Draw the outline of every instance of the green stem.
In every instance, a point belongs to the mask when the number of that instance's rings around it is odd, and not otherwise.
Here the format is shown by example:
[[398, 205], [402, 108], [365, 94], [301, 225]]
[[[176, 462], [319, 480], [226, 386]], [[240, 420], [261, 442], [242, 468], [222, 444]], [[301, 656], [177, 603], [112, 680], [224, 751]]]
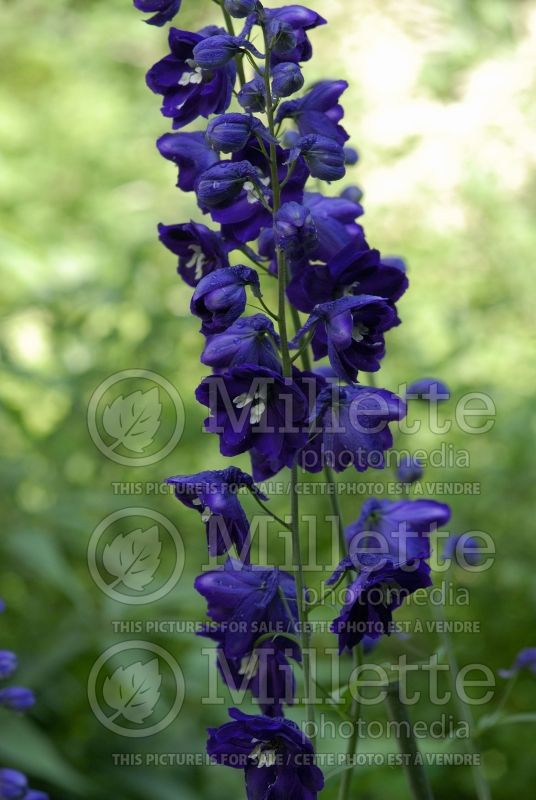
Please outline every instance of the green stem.
[[[298, 478], [298, 466], [293, 466], [291, 472], [291, 520], [293, 561], [295, 570], [296, 589], [304, 679], [306, 712], [310, 731], [314, 731], [315, 714], [314, 707], [314, 687], [311, 668], [310, 635], [308, 628], [308, 610], [305, 598], [305, 586], [301, 553], [299, 523], [299, 499], [297, 490]], [[284, 377], [292, 377], [292, 364], [290, 355], [287, 325], [286, 285], [287, 280], [285, 255], [278, 246], [276, 251], [278, 270], [278, 323], [283, 370]], [[266, 95], [266, 113], [269, 131], [275, 138], [274, 106], [271, 93], [270, 74], [270, 65], [271, 55], [266, 30], [263, 31], [265, 50], [265, 65], [264, 76]], [[274, 219], [281, 206], [281, 191], [279, 181], [276, 144], [270, 143], [270, 161], [271, 183], [273, 195], [273, 211]]]
[[[336, 517], [341, 557], [345, 555], [347, 550], [344, 532], [344, 526], [338, 491], [337, 481], [331, 467], [326, 465], [324, 471], [327, 483], [333, 488], [329, 495], [333, 515]], [[350, 765], [355, 756], [358, 743], [358, 728], [357, 723], [360, 712], [360, 701], [352, 695], [352, 702], [350, 712], [350, 718], [353, 725], [352, 734], [347, 743], [346, 758], [347, 765]], [[339, 800], [347, 800], [350, 796], [353, 769], [349, 768], [342, 773], [338, 796]], [[360, 666], [361, 658], [359, 646], [352, 649], [352, 666], [354, 671]], [[347, 575], [347, 582], [351, 583], [351, 578]]]
[[[466, 746], [469, 753], [474, 756], [480, 755], [474, 741], [475, 723], [470, 707], [460, 699], [457, 687], [457, 679], [459, 668], [450, 637], [446, 629], [446, 619], [442, 605], [432, 605], [434, 616], [438, 623], [439, 633], [446, 654], [449, 667], [449, 680], [452, 693], [454, 697], [460, 719], [465, 722], [470, 733], [466, 741]], [[478, 800], [491, 800], [491, 793], [481, 766], [474, 758], [472, 764], [473, 779]]]
[[252, 496], [259, 506], [267, 513], [277, 522], [283, 527], [291, 532], [291, 526], [280, 517], [273, 512], [255, 493], [251, 492]]
[[387, 685], [387, 706], [390, 719], [396, 724], [399, 731], [398, 741], [400, 753], [404, 756], [404, 764], [414, 800], [434, 800], [427, 774], [420, 759], [419, 750], [412, 729], [407, 709], [400, 698], [398, 681]]

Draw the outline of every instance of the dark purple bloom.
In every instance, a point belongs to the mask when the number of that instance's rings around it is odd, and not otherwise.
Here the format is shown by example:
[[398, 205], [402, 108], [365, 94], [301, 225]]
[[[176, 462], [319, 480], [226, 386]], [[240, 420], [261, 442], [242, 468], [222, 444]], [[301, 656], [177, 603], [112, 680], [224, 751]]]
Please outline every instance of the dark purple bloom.
[[272, 63], [275, 64], [281, 61], [293, 61], [297, 63], [310, 60], [312, 56], [312, 47], [307, 35], [308, 31], [319, 26], [326, 24], [326, 20], [315, 12], [303, 6], [297, 5], [290, 5], [279, 8], [266, 9], [266, 16], [273, 30], [277, 22], [292, 29], [296, 41], [292, 50], [286, 50], [282, 55], [272, 54]]
[[327, 267], [334, 284], [339, 289], [348, 288], [356, 295], [376, 295], [396, 302], [404, 293], [408, 286], [408, 280], [404, 271], [397, 266], [384, 262], [378, 250], [370, 248], [363, 235], [356, 237], [333, 256], [328, 263]]
[[218, 155], [206, 144], [205, 134], [200, 132], [192, 133], [166, 133], [157, 140], [157, 146], [162, 156], [176, 164], [179, 168], [177, 187], [183, 191], [194, 191], [195, 183], [200, 174], [218, 162]]
[[167, 479], [166, 483], [173, 485], [176, 498], [189, 508], [195, 509], [200, 513], [206, 528], [208, 551], [211, 556], [223, 555], [234, 546], [240, 559], [249, 562], [250, 541], [248, 520], [237, 495], [239, 490], [245, 487], [263, 499], [267, 499], [255, 485], [251, 477], [236, 467], [229, 467], [223, 470], [207, 471], [192, 475], [178, 475]]
[[423, 559], [413, 563], [397, 567], [389, 563], [379, 568], [363, 569], [347, 590], [347, 599], [338, 617], [333, 622], [330, 630], [338, 636], [340, 654], [345, 650], [351, 651], [353, 647], [359, 644], [365, 635], [374, 640], [385, 634], [390, 636], [393, 611], [401, 605], [404, 599], [418, 590], [426, 588], [432, 584], [429, 565]]
[[409, 385], [406, 390], [406, 399], [410, 400], [417, 399], [425, 400], [431, 402], [442, 402], [450, 399], [450, 391], [446, 384], [439, 380], [432, 378], [422, 378]]
[[304, 82], [304, 78], [299, 65], [293, 62], [282, 62], [274, 67], [272, 71], [272, 92], [273, 98], [277, 100], [282, 97], [287, 97], [302, 89]]
[[461, 535], [452, 535], [446, 540], [443, 552], [444, 559], [452, 561], [461, 567], [467, 569], [480, 566], [486, 558], [482, 552], [482, 546], [476, 538], [466, 534]]
[[359, 385], [345, 387], [330, 384], [319, 393], [314, 411], [310, 417], [311, 427], [307, 443], [300, 453], [300, 464], [309, 472], [319, 472], [327, 463], [338, 473], [351, 466], [361, 473], [370, 467], [381, 468], [385, 467], [384, 452], [392, 447], [393, 439], [387, 423], [402, 419], [406, 412], [405, 404], [398, 396], [384, 389], [375, 389]]
[[296, 634], [296, 622], [298, 618], [295, 581], [291, 575], [276, 568], [252, 566], [229, 558], [222, 568], [204, 573], [195, 579], [195, 589], [207, 600], [207, 614], [216, 625], [218, 640], [226, 657], [233, 659], [251, 655], [258, 639], [271, 635]]
[[0, 681], [10, 677], [17, 669], [17, 657], [13, 652], [5, 650], [0, 650]]
[[344, 147], [345, 158], [345, 162], [347, 166], [353, 166], [357, 164], [359, 160], [359, 154], [354, 148], [350, 147]]
[[199, 223], [192, 222], [181, 224], [169, 225], [159, 224], [158, 228], [160, 241], [173, 253], [179, 256], [177, 271], [188, 285], [195, 287], [202, 278], [218, 269], [229, 267], [229, 263], [226, 249], [220, 235], [216, 232]]
[[401, 456], [397, 469], [397, 476], [400, 481], [407, 484], [411, 484], [421, 479], [424, 473], [423, 463], [415, 457], [411, 455], [405, 454]]
[[317, 259], [327, 262], [346, 245], [363, 237], [362, 228], [356, 221], [365, 211], [360, 203], [344, 197], [326, 197], [319, 193], [306, 192], [304, 196], [304, 203], [309, 209], [312, 215], [319, 234], [319, 246], [314, 255]]
[[[261, 201], [262, 194], [271, 205], [272, 195], [270, 188], [271, 181], [269, 165], [259, 146], [257, 140], [253, 137], [245, 150], [234, 155], [231, 163], [246, 161], [254, 167], [255, 171], [250, 179], [243, 184], [244, 189], [226, 204], [210, 209], [213, 220], [222, 225], [222, 232], [226, 240], [243, 244], [258, 237], [262, 229], [272, 227], [272, 213]], [[301, 202], [303, 198], [303, 190], [309, 174], [304, 161], [300, 157], [290, 178], [281, 191], [281, 202], [285, 203], [290, 201]], [[288, 171], [287, 159], [288, 153], [276, 146], [276, 153], [278, 165], [278, 177], [280, 185], [286, 179]]]
[[309, 209], [295, 202], [290, 202], [282, 205], [275, 216], [274, 227], [275, 243], [283, 250], [290, 261], [302, 258], [315, 249], [318, 241], [318, 236], [315, 224]]
[[258, 170], [248, 161], [220, 161], [201, 174], [197, 181], [195, 188], [199, 205], [204, 210], [222, 209], [227, 207], [237, 199], [245, 188], [247, 195], [246, 202], [256, 202], [256, 194], [263, 192]]
[[315, 800], [322, 789], [324, 784], [322, 773], [316, 765], [313, 745], [294, 722], [281, 718], [247, 715], [234, 708], [228, 711], [233, 721], [218, 728], [209, 729], [207, 752], [217, 763], [244, 770], [247, 796], [248, 800]]
[[16, 770], [4, 768], [0, 770], [0, 800], [48, 800], [48, 795], [42, 792], [33, 790], [28, 787], [28, 782], [26, 776], [20, 772]]
[[359, 204], [363, 197], [363, 192], [361, 188], [357, 186], [353, 185], [348, 187], [341, 192], [340, 197], [355, 203]]
[[35, 698], [34, 694], [30, 689], [19, 687], [7, 687], [9, 688], [0, 689], [0, 706], [10, 710], [19, 711], [24, 711], [31, 707], [35, 704]]
[[273, 322], [261, 313], [250, 317], [240, 318], [224, 332], [207, 337], [205, 348], [200, 361], [218, 371], [247, 364], [261, 366], [277, 372], [281, 372], [281, 366], [277, 348], [279, 341], [279, 337], [274, 328]]
[[292, 705], [295, 697], [295, 681], [292, 667], [289, 662], [291, 658], [299, 663], [301, 659], [300, 650], [296, 643], [282, 635], [275, 636], [264, 640], [249, 653], [239, 658], [227, 658], [223, 648], [226, 634], [222, 630], [207, 625], [207, 630], [201, 634], [218, 642], [217, 657], [218, 668], [226, 684], [236, 691], [250, 690], [264, 714], [272, 717], [284, 716], [283, 705]]
[[264, 58], [253, 45], [243, 38], [221, 33], [203, 39], [193, 48], [193, 58], [196, 66], [202, 70], [207, 72], [224, 67], [240, 52], [244, 50], [251, 52], [259, 58]]
[[180, 9], [182, 0], [133, 0], [135, 7], [139, 10], [146, 13], [150, 13], [157, 12], [153, 14], [155, 15], [144, 21], [149, 24], [158, 26], [162, 26], [171, 20], [177, 14]]
[[291, 152], [290, 161], [296, 160], [299, 155], [303, 156], [313, 177], [330, 182], [338, 180], [344, 177], [346, 171], [343, 147], [335, 140], [322, 135], [310, 134], [299, 139], [296, 146]]
[[343, 127], [339, 124], [344, 115], [344, 111], [339, 102], [340, 96], [348, 87], [348, 83], [342, 80], [338, 81], [325, 80], [318, 83], [301, 99], [289, 101], [282, 104], [278, 110], [276, 121], [280, 122], [285, 119], [291, 119], [295, 122], [302, 137], [312, 134], [320, 134], [336, 141], [342, 146], [350, 138]]
[[258, 4], [258, 0], [224, 0], [224, 6], [230, 15], [236, 18], [245, 18], [255, 11]]
[[246, 286], [251, 286], [254, 294], [259, 294], [259, 279], [255, 270], [244, 266], [235, 266], [217, 270], [205, 276], [198, 284], [194, 292], [190, 305], [191, 313], [203, 320], [201, 331], [206, 335], [223, 331], [243, 313], [247, 302]]
[[238, 152], [246, 147], [252, 135], [260, 137], [265, 142], [274, 144], [278, 142], [258, 119], [249, 115], [234, 113], [228, 113], [216, 117], [209, 122], [206, 134], [206, 140], [213, 149], [227, 153], [234, 153]]
[[376, 568], [389, 564], [395, 567], [430, 557], [430, 534], [450, 520], [451, 511], [448, 505], [430, 500], [413, 500], [391, 501], [372, 498], [364, 503], [359, 518], [346, 528], [345, 535], [349, 555], [341, 563], [346, 569], [363, 567]]
[[212, 28], [200, 33], [195, 33], [171, 28], [169, 35], [170, 54], [154, 65], [147, 74], [147, 84], [152, 91], [163, 95], [162, 114], [167, 117], [173, 117], [173, 128], [181, 128], [194, 120], [199, 116], [207, 117], [213, 113], [222, 113], [229, 107], [236, 75], [236, 66], [232, 61], [221, 68], [205, 70], [197, 64], [194, 58], [194, 48], [208, 39], [217, 37], [219, 29]]
[[504, 678], [509, 678], [513, 676], [522, 669], [527, 669], [536, 675], [536, 647], [529, 647], [521, 650], [516, 657], [512, 666], [510, 669], [499, 669], [498, 674]]
[[266, 97], [265, 93], [266, 89], [264, 81], [260, 76], [256, 76], [250, 81], [245, 84], [240, 90], [237, 97], [238, 101], [244, 110], [250, 113], [263, 112], [266, 106]]
[[232, 456], [251, 450], [254, 480], [262, 480], [295, 463], [298, 452], [306, 440], [306, 422], [309, 412], [309, 396], [320, 379], [295, 371], [293, 378], [285, 378], [279, 373], [259, 366], [246, 365], [233, 368], [221, 375], [215, 375], [205, 378], [196, 391], [197, 400], [210, 409], [210, 415], [204, 422], [207, 431], [219, 434], [221, 455]]
[[395, 325], [397, 321], [394, 309], [385, 299], [364, 295], [357, 297], [346, 297], [316, 306], [305, 325], [300, 330], [291, 344], [295, 347], [306, 334], [312, 333], [311, 342], [316, 361], [328, 354], [330, 364], [341, 379], [350, 383], [356, 380], [358, 370], [373, 372], [379, 370], [381, 360], [385, 354], [384, 333]]

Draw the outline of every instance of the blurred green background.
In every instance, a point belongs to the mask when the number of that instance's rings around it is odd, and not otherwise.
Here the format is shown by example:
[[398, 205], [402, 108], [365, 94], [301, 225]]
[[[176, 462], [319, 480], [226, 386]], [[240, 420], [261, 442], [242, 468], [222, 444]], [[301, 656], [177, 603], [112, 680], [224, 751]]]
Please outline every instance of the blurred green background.
[[[0, 261], [2, 268], [0, 423], [3, 526], [1, 542], [0, 593], [9, 606], [2, 619], [1, 646], [16, 649], [22, 665], [16, 681], [34, 687], [39, 701], [29, 718], [0, 717], [0, 762], [23, 769], [54, 798], [190, 800], [241, 796], [241, 775], [229, 769], [195, 767], [114, 766], [113, 753], [203, 752], [206, 726], [225, 721], [225, 708], [200, 705], [207, 681], [207, 660], [199, 655], [200, 640], [191, 634], [152, 637], [179, 660], [188, 686], [184, 708], [175, 723], [152, 739], [124, 739], [106, 731], [90, 712], [85, 688], [92, 664], [107, 647], [133, 637], [113, 631], [112, 620], [203, 619], [204, 604], [190, 586], [206, 551], [200, 521], [167, 496], [117, 496], [111, 485], [119, 481], [152, 482], [167, 476], [222, 465], [215, 440], [200, 434], [203, 412], [193, 403], [193, 390], [201, 378], [199, 325], [188, 315], [189, 291], [176, 277], [174, 258], [155, 241], [156, 223], [200, 219], [192, 198], [174, 190], [175, 170], [158, 156], [153, 140], [167, 129], [156, 98], [144, 86], [144, 71], [165, 52], [165, 32], [144, 25], [127, 0], [0, 0], [0, 44], [4, 65], [0, 79]], [[536, 2], [503, 0], [318, 0], [313, 5], [331, 24], [313, 33], [315, 59], [304, 67], [309, 84], [322, 77], [348, 78], [346, 125], [363, 158], [348, 178], [365, 189], [367, 238], [385, 253], [401, 253], [410, 264], [411, 290], [399, 305], [405, 325], [390, 335], [380, 383], [390, 389], [428, 373], [445, 379], [457, 398], [469, 391], [487, 391], [497, 406], [497, 423], [487, 436], [465, 436], [456, 426], [443, 441], [470, 452], [470, 468], [429, 469], [429, 480], [479, 482], [481, 494], [454, 498], [453, 530], [483, 529], [497, 542], [494, 569], [468, 581], [472, 604], [463, 610], [447, 607], [446, 614], [481, 621], [482, 635], [459, 635], [455, 644], [460, 663], [482, 662], [494, 670], [509, 665], [519, 648], [533, 644], [536, 599], [533, 497], [534, 317], [534, 254], [536, 250]], [[156, 509], [177, 524], [186, 546], [186, 570], [174, 591], [154, 605], [133, 607], [109, 600], [91, 580], [85, 555], [92, 530], [109, 514], [130, 504]], [[186, 408], [186, 431], [173, 453], [156, 464], [131, 469], [110, 461], [93, 445], [85, 425], [88, 401], [96, 387], [111, 374], [127, 368], [152, 369], [178, 387]], [[522, 798], [535, 775], [534, 723], [495, 726], [478, 739], [495, 798]], [[402, 770], [385, 766], [357, 770], [354, 795], [363, 798], [410, 797]], [[468, 769], [430, 769], [437, 798], [474, 797]], [[179, 26], [194, 29], [217, 19], [217, 8], [208, 0], [184, 0]], [[535, 710], [536, 680], [523, 675], [508, 703], [510, 714]], [[372, 658], [382, 662], [404, 650], [404, 642], [383, 642]], [[432, 653], [438, 644], [433, 634], [412, 642], [422, 653]], [[362, 751], [393, 751], [394, 742], [361, 742]], [[358, 500], [342, 497], [347, 521], [358, 515]], [[309, 498], [306, 512], [326, 514], [324, 498]], [[443, 711], [422, 706], [412, 712], [415, 718], [432, 719]], [[424, 433], [410, 446], [435, 447], [439, 440]], [[388, 481], [392, 476], [371, 472], [363, 480]], [[335, 797], [337, 780], [331, 780], [324, 797]], [[274, 498], [274, 508], [284, 514], [285, 500]]]

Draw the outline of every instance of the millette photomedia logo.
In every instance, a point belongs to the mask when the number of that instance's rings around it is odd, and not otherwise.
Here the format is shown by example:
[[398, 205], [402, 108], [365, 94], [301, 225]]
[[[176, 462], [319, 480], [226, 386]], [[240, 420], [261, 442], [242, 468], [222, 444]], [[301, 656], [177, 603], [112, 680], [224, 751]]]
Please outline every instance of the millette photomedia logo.
[[180, 440], [184, 427], [184, 405], [177, 390], [170, 381], [154, 372], [141, 369], [128, 369], [112, 374], [96, 388], [89, 401], [87, 419], [90, 436], [97, 447], [108, 458], [124, 466], [145, 466], [153, 464], [163, 459], [172, 452]]
[[182, 575], [185, 558], [184, 544], [177, 528], [163, 515], [151, 509], [140, 507], [131, 507], [113, 512], [100, 522], [91, 535], [88, 547], [88, 565], [91, 576], [99, 589], [112, 599], [128, 605], [143, 605], [159, 600], [173, 590]]
[[119, 643], [107, 649], [97, 660], [91, 670], [88, 680], [88, 697], [91, 708], [99, 722], [110, 731], [128, 738], [137, 738], [153, 736], [168, 727], [177, 717], [181, 710], [185, 695], [184, 677], [177, 661], [170, 653], [154, 643], [138, 640]]

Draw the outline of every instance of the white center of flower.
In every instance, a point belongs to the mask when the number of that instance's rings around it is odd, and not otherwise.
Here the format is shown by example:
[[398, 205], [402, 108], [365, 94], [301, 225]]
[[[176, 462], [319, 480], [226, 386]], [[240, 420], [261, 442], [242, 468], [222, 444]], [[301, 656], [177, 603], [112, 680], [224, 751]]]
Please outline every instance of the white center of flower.
[[276, 749], [270, 749], [262, 750], [262, 743], [260, 743], [255, 746], [254, 750], [250, 753], [249, 758], [257, 762], [256, 766], [260, 768], [265, 766], [268, 767], [273, 766], [276, 762]]
[[208, 260], [203, 252], [200, 245], [190, 245], [189, 250], [192, 254], [190, 259], [185, 266], [188, 268], [195, 268], [194, 279], [199, 281], [203, 276], [203, 268]]
[[256, 651], [254, 651], [250, 654], [242, 658], [239, 670], [239, 674], [245, 676], [248, 680], [253, 678], [256, 674], [258, 670], [259, 662], [259, 657]]
[[244, 185], [244, 189], [247, 194], [247, 202], [251, 204], [259, 203], [258, 191], [254, 183], [248, 180]]
[[[208, 506], [204, 506], [202, 513], [201, 518], [204, 523], [208, 522], [213, 514], [212, 510]], [[198, 498], [192, 499], [192, 505], [196, 507], [202, 507], [202, 501]]]
[[366, 326], [361, 323], [357, 322], [353, 325], [352, 335], [352, 339], [357, 342], [363, 341], [367, 333], [368, 335], [369, 330]]
[[187, 59], [186, 62], [192, 71], [190, 72], [184, 72], [178, 82], [179, 86], [186, 86], [190, 84], [200, 84], [203, 79], [202, 71], [201, 67], [197, 66], [194, 60], [190, 59]]
[[259, 423], [265, 411], [267, 402], [267, 384], [262, 384], [255, 393], [244, 393], [234, 398], [233, 403], [238, 409], [242, 409], [249, 403], [251, 403], [250, 416], [250, 423], [254, 425]]

